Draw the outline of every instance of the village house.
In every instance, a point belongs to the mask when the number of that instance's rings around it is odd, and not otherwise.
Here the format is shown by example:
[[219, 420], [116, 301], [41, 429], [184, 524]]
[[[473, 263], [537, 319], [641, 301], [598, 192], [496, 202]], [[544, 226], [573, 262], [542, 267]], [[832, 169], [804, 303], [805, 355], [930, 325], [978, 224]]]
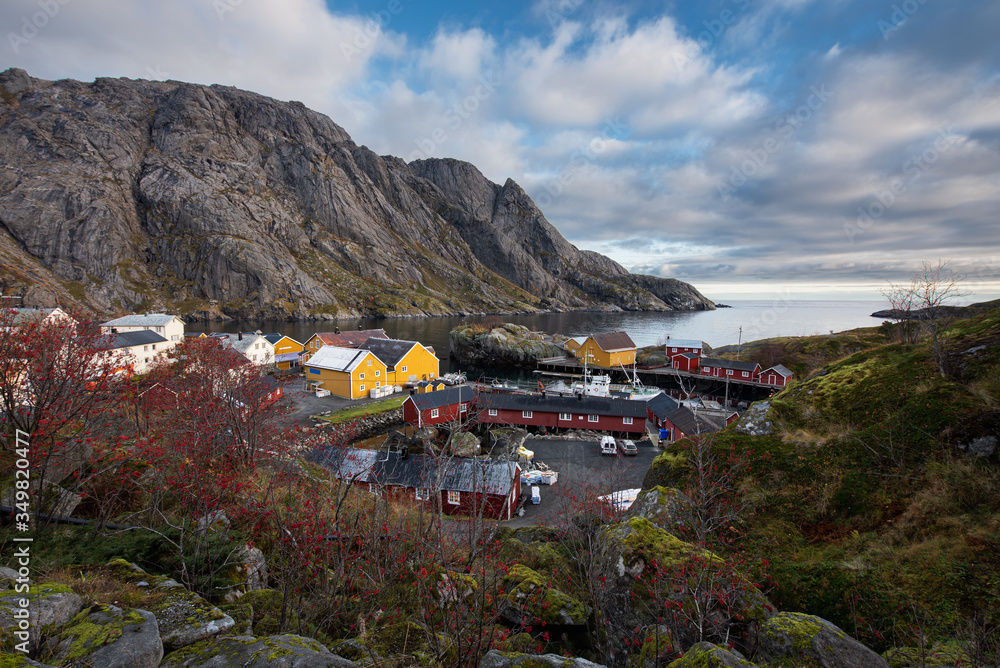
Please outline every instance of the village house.
[[168, 343], [168, 347], [172, 348], [183, 340], [185, 324], [182, 319], [174, 315], [159, 313], [151, 313], [147, 314], [132, 314], [102, 323], [101, 328], [102, 333], [119, 333], [134, 332], [146, 330], [153, 332], [163, 337]]
[[700, 362], [701, 375], [714, 378], [737, 380], [745, 382], [757, 382], [760, 374], [760, 365], [753, 362], [745, 362], [716, 358], [703, 357]]
[[40, 325], [57, 324], [64, 324], [75, 325], [76, 321], [64, 311], [57, 307], [52, 308], [13, 308], [5, 309], [13, 314], [9, 322], [15, 326], [28, 323], [35, 323]]
[[715, 415], [706, 415], [711, 411], [694, 410], [681, 405], [673, 398], [665, 394], [660, 394], [646, 402], [647, 418], [662, 435], [666, 430], [666, 437], [660, 436], [661, 442], [673, 442], [687, 437], [714, 433], [722, 429], [726, 423], [726, 418]]
[[760, 383], [779, 387], [784, 387], [792, 379], [793, 372], [782, 365], [778, 364], [760, 373], [759, 380]]
[[369, 339], [374, 338], [389, 339], [384, 329], [347, 330], [342, 332], [338, 329], [332, 332], [315, 333], [305, 341], [301, 355], [303, 362], [311, 355], [321, 348], [326, 345], [344, 348], [358, 348]]
[[264, 337], [274, 348], [274, 362], [277, 369], [284, 370], [288, 370], [298, 367], [300, 354], [304, 349], [303, 344], [288, 336], [277, 333], [265, 334]]
[[665, 343], [665, 354], [671, 359], [678, 355], [691, 354], [700, 357], [703, 353], [703, 342], [698, 340], [682, 339], [677, 339], [667, 336]]
[[224, 346], [230, 348], [244, 356], [250, 363], [261, 366], [274, 363], [274, 346], [263, 335], [253, 332], [248, 333], [224, 334], [212, 334]]
[[644, 434], [647, 411], [645, 402], [612, 398], [587, 396], [561, 397], [500, 393], [480, 393], [477, 402], [479, 422], [483, 423], [552, 429], [581, 429], [639, 435]]
[[573, 353], [577, 358], [589, 365], [604, 368], [617, 368], [631, 366], [636, 361], [636, 345], [625, 331], [599, 334], [593, 334], [587, 337]]
[[403, 405], [403, 418], [406, 423], [417, 428], [451, 422], [464, 419], [469, 415], [470, 407], [474, 405], [476, 397], [472, 388], [466, 385], [463, 385], [421, 394], [412, 395], [406, 399]]
[[368, 350], [324, 345], [314, 352], [303, 364], [306, 384], [312, 389], [326, 390], [339, 397], [350, 399], [357, 399], [367, 396], [371, 389], [377, 389], [387, 384], [386, 366], [375, 354]]
[[399, 340], [371, 337], [357, 348], [369, 350], [385, 364], [387, 376], [386, 383], [396, 385], [402, 385], [419, 381], [433, 381], [439, 374], [440, 362], [432, 350], [415, 341]]
[[345, 448], [331, 450], [323, 463], [332, 469], [337, 477], [379, 496], [396, 501], [408, 500], [412, 503], [426, 503], [433, 508], [439, 507], [448, 515], [482, 516], [489, 519], [510, 520], [518, 504], [521, 488], [521, 468], [514, 462], [484, 459], [454, 458], [438, 458], [427, 455], [408, 455], [404, 452], [383, 452], [364, 449]]
[[146, 373], [157, 359], [164, 357], [173, 346], [165, 337], [150, 330], [131, 331], [110, 333], [103, 337], [108, 350], [115, 351], [116, 371], [129, 375]]
[[699, 366], [701, 361], [701, 356], [697, 354], [688, 352], [675, 355], [670, 358], [672, 368], [690, 372], [697, 372]]

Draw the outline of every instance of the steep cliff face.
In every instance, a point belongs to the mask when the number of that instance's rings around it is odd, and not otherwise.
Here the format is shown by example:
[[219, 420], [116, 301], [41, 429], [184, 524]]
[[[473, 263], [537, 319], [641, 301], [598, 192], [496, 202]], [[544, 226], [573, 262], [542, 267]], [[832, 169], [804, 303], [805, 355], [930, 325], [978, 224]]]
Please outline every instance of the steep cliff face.
[[99, 79], [92, 83], [37, 80], [14, 68], [0, 74], [0, 288], [23, 295], [28, 304], [78, 303], [103, 313], [162, 308], [200, 317], [325, 317], [367, 314], [431, 314], [577, 308], [667, 309], [713, 307], [690, 286], [646, 276], [641, 283], [613, 261], [569, 245], [513, 180], [501, 186], [487, 180], [470, 164], [449, 160], [422, 160], [411, 165], [355, 145], [342, 127], [297, 102], [285, 103], [233, 88], [169, 82]]

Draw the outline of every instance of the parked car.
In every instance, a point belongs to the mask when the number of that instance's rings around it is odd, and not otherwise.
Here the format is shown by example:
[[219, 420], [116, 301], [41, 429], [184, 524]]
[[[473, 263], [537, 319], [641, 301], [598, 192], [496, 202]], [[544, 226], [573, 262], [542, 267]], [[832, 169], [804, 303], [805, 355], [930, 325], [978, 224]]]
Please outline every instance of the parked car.
[[535, 486], [531, 486], [531, 503], [535, 505], [540, 504], [540, 492], [539, 487]]
[[623, 455], [634, 456], [638, 454], [638, 449], [635, 443], [631, 440], [625, 439], [627, 440], [622, 440], [619, 447]]
[[618, 454], [618, 450], [616, 440], [611, 436], [605, 436], [601, 438], [600, 446], [602, 455], [609, 454], [615, 455]]

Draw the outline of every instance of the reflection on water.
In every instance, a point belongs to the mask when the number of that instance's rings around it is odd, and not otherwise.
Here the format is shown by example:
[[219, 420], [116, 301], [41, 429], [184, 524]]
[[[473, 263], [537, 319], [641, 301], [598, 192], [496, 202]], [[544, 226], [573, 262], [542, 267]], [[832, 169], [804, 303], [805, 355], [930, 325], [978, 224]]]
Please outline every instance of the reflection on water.
[[[574, 336], [613, 331], [626, 331], [639, 347], [662, 343], [667, 336], [702, 340], [715, 347], [737, 343], [742, 327], [742, 342], [778, 336], [803, 336], [877, 325], [881, 323], [869, 314], [887, 305], [877, 301], [812, 301], [779, 299], [772, 301], [732, 301], [733, 308], [712, 311], [659, 313], [637, 312], [575, 312], [503, 316], [504, 321], [520, 324], [535, 330]], [[441, 361], [450, 360], [448, 333], [456, 326], [481, 320], [482, 316], [463, 317], [393, 318], [363, 319], [317, 322], [251, 321], [215, 323], [190, 323], [187, 332], [227, 332], [248, 331], [279, 332], [303, 342], [316, 332], [331, 331], [336, 327], [343, 329], [383, 328], [390, 337], [417, 341], [434, 347]], [[443, 363], [442, 371], [457, 370]], [[472, 378], [478, 375], [475, 371], [466, 369]]]

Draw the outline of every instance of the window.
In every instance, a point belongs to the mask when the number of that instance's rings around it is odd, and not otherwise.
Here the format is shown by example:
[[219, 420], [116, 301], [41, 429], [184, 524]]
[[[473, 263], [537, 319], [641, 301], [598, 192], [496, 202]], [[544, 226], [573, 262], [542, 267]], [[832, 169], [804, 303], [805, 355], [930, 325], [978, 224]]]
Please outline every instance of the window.
[[381, 496], [381, 491], [378, 485], [369, 482], [368, 487], [368, 491], [373, 494], [377, 496]]
[[727, 375], [729, 376], [733, 375], [733, 370], [731, 369], [727, 369], [726, 372]]
[[371, 367], [372, 365], [372, 360], [368, 359], [370, 360], [367, 360], [367, 366]]
[[748, 373], [747, 371], [743, 371], [742, 374], [743, 377], [748, 377]]
[[596, 423], [599, 422], [599, 417], [600, 416], [591, 414], [592, 415], [588, 415], [588, 422]]
[[149, 350], [149, 346], [148, 345], [144, 345], [143, 347], [143, 351], [146, 352], [150, 351]]
[[359, 386], [359, 390], [360, 392], [364, 392], [366, 388], [367, 387], [363, 384]]
[[533, 415], [532, 411], [528, 410], [524, 410], [523, 412], [522, 410], [522, 417], [526, 419], [530, 419]]
[[677, 352], [678, 349], [675, 347], [671, 348], [672, 352]]
[[623, 424], [626, 425], [632, 425], [633, 423], [633, 418], [631, 417], [623, 417]]
[[375, 376], [378, 377], [380, 376], [380, 370], [375, 370]]
[[253, 354], [252, 359], [254, 360], [252, 361], [257, 361], [258, 357], [257, 354]]
[[366, 377], [365, 376], [364, 372], [360, 372], [362, 373], [359, 373], [359, 379], [362, 380]]
[[402, 366], [401, 368], [401, 372], [403, 373], [407, 372], [408, 368], [407, 366]]
[[460, 504], [461, 496], [459, 491], [449, 491], [447, 498], [449, 504], [456, 505]]
[[459, 409], [460, 413], [464, 413], [467, 412], [467, 405], [463, 404], [460, 404], [460, 408]]
[[488, 409], [488, 415], [492, 417], [492, 416], [496, 416], [499, 414], [498, 413], [497, 409], [491, 409]]
[[439, 409], [432, 409], [430, 415], [431, 418], [438, 418], [439, 416]]
[[559, 420], [565, 421], [569, 421], [572, 420], [572, 414], [568, 413], [560, 413], [559, 416]]
[[375, 387], [378, 388], [380, 387], [380, 381], [376, 381], [376, 383]]
[[309, 372], [312, 374], [318, 375], [322, 374], [320, 370], [316, 368], [309, 368]]
[[427, 488], [415, 488], [415, 499], [420, 501], [424, 501], [429, 500], [430, 496], [430, 490]]

